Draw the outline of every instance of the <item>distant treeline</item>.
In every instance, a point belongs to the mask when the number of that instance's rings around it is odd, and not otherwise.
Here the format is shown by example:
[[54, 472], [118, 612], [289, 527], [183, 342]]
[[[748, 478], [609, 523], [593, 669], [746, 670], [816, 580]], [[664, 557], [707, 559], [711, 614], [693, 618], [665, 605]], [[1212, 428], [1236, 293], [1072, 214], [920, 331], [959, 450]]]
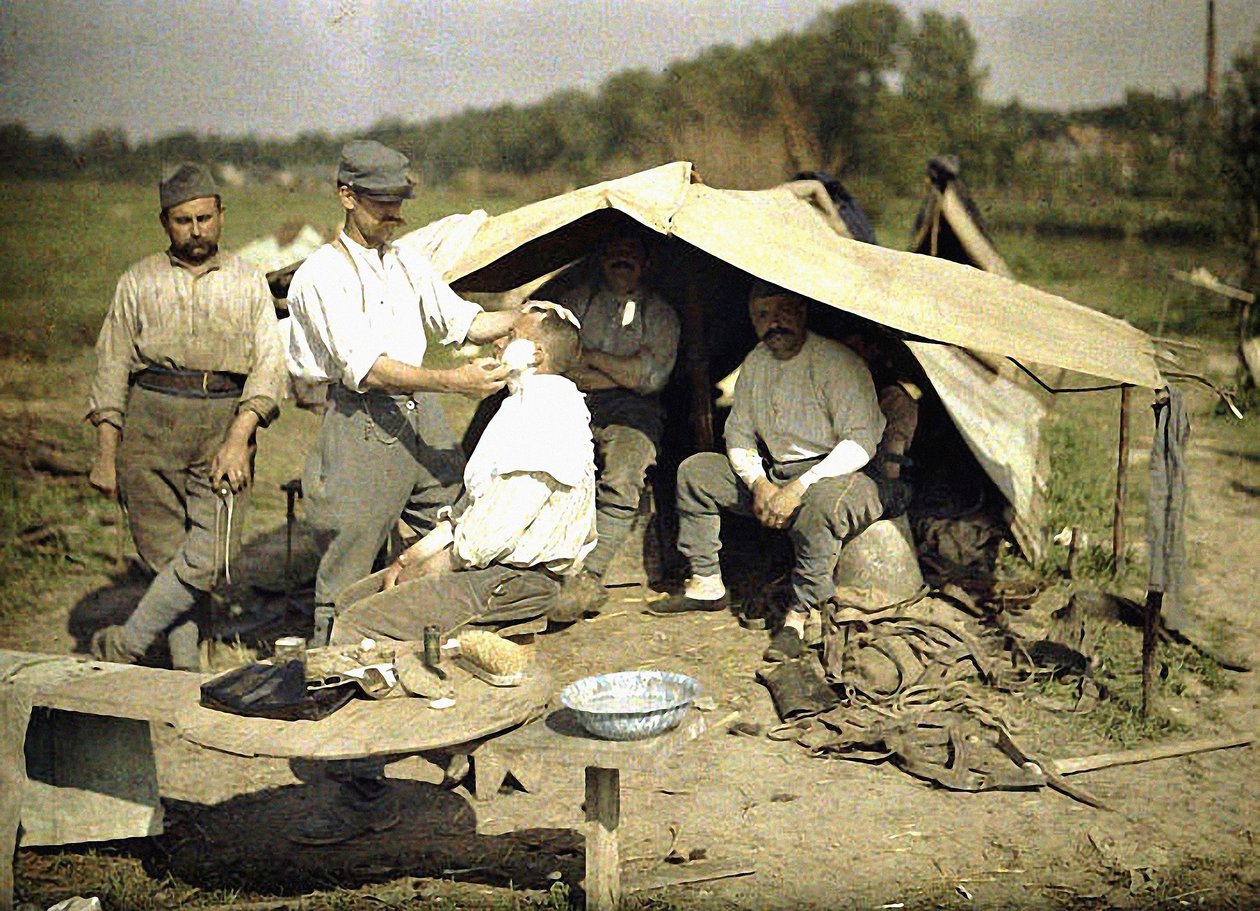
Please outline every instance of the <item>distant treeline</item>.
[[[1017, 102], [996, 106], [980, 99], [986, 72], [977, 65], [977, 44], [964, 18], [927, 10], [914, 20], [886, 0], [859, 0], [822, 13], [801, 30], [740, 47], [716, 46], [656, 73], [641, 68], [612, 75], [594, 93], [569, 90], [532, 105], [500, 105], [417, 123], [400, 120], [379, 123], [366, 134], [406, 150], [429, 184], [446, 184], [471, 174], [523, 176], [547, 173], [578, 183], [676, 159], [691, 159], [708, 182], [729, 186], [765, 186], [799, 169], [822, 169], [871, 184], [882, 193], [903, 194], [919, 185], [928, 156], [944, 153], [958, 155], [972, 184], [1061, 192], [1085, 188], [1136, 196], [1213, 196], [1219, 169], [1205, 132], [1202, 98], [1130, 93], [1122, 105], [1071, 114], [1029, 110]], [[189, 158], [230, 164], [244, 176], [328, 174], [347, 135], [310, 132], [290, 141], [183, 134], [133, 144], [121, 129], [100, 129], [76, 142], [34, 135], [19, 123], [0, 127], [0, 163], [9, 175], [33, 178], [91, 177], [151, 180], [164, 163]]]

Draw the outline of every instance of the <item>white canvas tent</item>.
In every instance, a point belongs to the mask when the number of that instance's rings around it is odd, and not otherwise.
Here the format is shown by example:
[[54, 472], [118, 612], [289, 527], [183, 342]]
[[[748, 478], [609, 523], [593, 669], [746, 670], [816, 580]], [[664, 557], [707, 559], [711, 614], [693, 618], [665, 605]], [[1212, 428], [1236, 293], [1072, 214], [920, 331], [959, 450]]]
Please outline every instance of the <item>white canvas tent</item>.
[[[1037, 444], [1027, 433], [1041, 419], [1036, 397], [985, 365], [1009, 360], [1035, 371], [1049, 367], [1107, 384], [1162, 387], [1152, 339], [1127, 323], [1007, 278], [942, 259], [858, 243], [838, 235], [831, 220], [788, 187], [759, 191], [734, 191], [708, 187], [694, 178], [690, 163], [678, 162], [553, 197], [484, 221], [445, 275], [460, 291], [504, 292], [525, 285], [585, 255], [619, 221], [628, 218], [672, 241], [682, 295], [684, 336], [680, 359], [695, 376], [692, 397], [708, 396], [710, 384], [738, 362], [752, 342], [730, 328], [746, 321], [741, 296], [751, 275], [795, 291], [823, 304], [902, 332], [971, 450], [1012, 507], [1012, 526], [1025, 551], [1039, 552]], [[732, 291], [729, 274], [724, 289], [709, 285], [719, 274], [715, 263], [745, 280]], [[706, 445], [702, 416], [692, 416], [698, 449]]]

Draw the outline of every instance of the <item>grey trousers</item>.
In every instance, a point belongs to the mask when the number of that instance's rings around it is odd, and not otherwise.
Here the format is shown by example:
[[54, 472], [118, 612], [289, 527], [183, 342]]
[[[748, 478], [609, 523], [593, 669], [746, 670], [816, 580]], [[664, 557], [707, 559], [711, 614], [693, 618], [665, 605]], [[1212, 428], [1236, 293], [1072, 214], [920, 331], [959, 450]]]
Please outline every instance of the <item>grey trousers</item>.
[[598, 468], [596, 503], [598, 544], [584, 561], [585, 570], [601, 577], [629, 533], [637, 515], [648, 468], [655, 464], [662, 430], [663, 410], [657, 397], [642, 396], [625, 390], [608, 390], [588, 395], [587, 400], [591, 413]]
[[437, 394], [420, 394], [415, 399], [378, 393], [357, 394], [338, 384], [329, 388], [328, 403], [317, 442], [309, 455], [302, 476], [307, 515], [322, 555], [316, 578], [315, 604], [332, 606], [342, 590], [368, 575], [392, 528], [400, 518], [421, 533], [434, 527], [438, 509], [455, 501], [462, 479], [464, 457], [444, 418]]
[[383, 571], [366, 578], [344, 590], [338, 600], [331, 641], [334, 645], [358, 643], [364, 637], [405, 641], [421, 641], [425, 626], [436, 625], [444, 635], [466, 624], [500, 626], [541, 616], [552, 606], [560, 590], [560, 584], [555, 578], [540, 570], [494, 565], [489, 567], [423, 577], [403, 583], [386, 592], [381, 591]]
[[[786, 528], [795, 557], [791, 580], [796, 609], [820, 608], [835, 592], [833, 573], [841, 545], [878, 519], [883, 511], [876, 483], [864, 473], [859, 472], [844, 476], [820, 480], [808, 488], [799, 509]], [[706, 452], [691, 456], [679, 466], [677, 504], [679, 523], [678, 549], [688, 561], [693, 575], [714, 575], [720, 573], [720, 513], [724, 510], [752, 516], [752, 493], [736, 475], [725, 454]], [[770, 477], [778, 484], [803, 474], [814, 462], [772, 467]]]
[[[118, 456], [119, 490], [139, 556], [157, 576], [124, 626], [126, 642], [138, 655], [148, 649], [160, 636], [167, 635], [175, 667], [196, 668], [198, 632], [195, 615], [197, 603], [213, 586], [227, 537], [226, 513], [211, 486], [208, 468], [236, 414], [237, 399], [199, 399], [178, 397], [133, 386], [129, 395], [124, 432]], [[230, 552], [239, 553], [249, 506], [248, 487], [234, 496]], [[216, 513], [219, 517], [220, 539], [216, 556]]]

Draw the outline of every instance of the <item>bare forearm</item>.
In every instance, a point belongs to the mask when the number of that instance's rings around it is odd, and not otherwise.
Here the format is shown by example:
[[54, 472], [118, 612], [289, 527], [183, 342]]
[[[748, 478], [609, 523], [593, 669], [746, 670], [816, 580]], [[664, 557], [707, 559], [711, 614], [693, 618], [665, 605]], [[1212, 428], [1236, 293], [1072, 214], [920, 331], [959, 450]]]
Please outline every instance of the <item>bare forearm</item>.
[[499, 311], [487, 311], [477, 315], [473, 320], [468, 333], [468, 341], [475, 344], [485, 344], [501, 337], [508, 332], [521, 312], [519, 308], [515, 308]]
[[363, 387], [395, 394], [406, 394], [418, 391], [430, 391], [445, 392], [452, 391], [448, 377], [449, 371], [414, 366], [382, 355], [376, 361], [361, 382]]
[[248, 445], [259, 424], [259, 416], [255, 411], [247, 409], [241, 409], [236, 415], [225, 436], [224, 443], [240, 446]]

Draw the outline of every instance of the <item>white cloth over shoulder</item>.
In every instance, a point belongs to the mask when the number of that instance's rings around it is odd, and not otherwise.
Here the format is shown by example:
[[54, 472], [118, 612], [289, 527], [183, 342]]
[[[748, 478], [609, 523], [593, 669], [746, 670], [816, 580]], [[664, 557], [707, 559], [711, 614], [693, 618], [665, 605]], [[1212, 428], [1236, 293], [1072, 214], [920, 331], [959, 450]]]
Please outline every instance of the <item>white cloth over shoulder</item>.
[[570, 380], [557, 375], [538, 375], [527, 372], [521, 377], [521, 389], [505, 398], [468, 461], [464, 476], [466, 492], [463, 512], [453, 518], [455, 529], [454, 551], [458, 564], [477, 567], [497, 563], [518, 566], [543, 566], [559, 574], [574, 574], [596, 543], [594, 455], [589, 413], [582, 394]]
[[443, 344], [462, 344], [481, 307], [461, 298], [443, 281], [423, 250], [415, 245], [386, 244], [382, 254], [353, 242], [343, 231], [336, 244], [326, 244], [309, 257], [295, 273], [288, 297], [292, 317], [286, 358], [293, 377], [317, 383], [340, 382], [355, 392], [364, 392], [362, 381], [378, 358], [383, 355], [413, 366], [422, 366], [429, 333]]

